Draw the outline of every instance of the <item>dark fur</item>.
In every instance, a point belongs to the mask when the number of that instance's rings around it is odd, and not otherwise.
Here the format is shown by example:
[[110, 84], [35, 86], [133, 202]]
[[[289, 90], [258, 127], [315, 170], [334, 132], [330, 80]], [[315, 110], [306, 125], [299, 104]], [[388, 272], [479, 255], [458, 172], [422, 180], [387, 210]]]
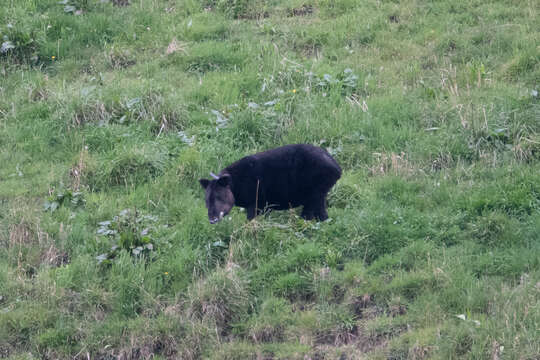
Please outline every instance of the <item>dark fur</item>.
[[306, 144], [284, 146], [242, 158], [221, 171], [217, 180], [199, 179], [200, 183], [206, 191], [206, 205], [208, 209], [208, 216], [211, 223], [215, 223], [228, 213], [234, 205], [246, 208], [248, 217], [249, 221], [265, 209], [283, 210], [303, 205], [302, 217], [306, 219], [316, 218], [322, 221], [328, 218], [326, 210], [326, 195], [341, 175], [341, 169], [337, 162], [322, 148]]

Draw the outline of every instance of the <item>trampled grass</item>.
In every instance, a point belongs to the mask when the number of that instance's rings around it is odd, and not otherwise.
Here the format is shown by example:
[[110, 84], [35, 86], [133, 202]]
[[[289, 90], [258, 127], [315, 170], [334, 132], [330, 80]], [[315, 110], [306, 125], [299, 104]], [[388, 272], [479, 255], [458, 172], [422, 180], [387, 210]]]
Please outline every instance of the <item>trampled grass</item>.
[[[539, 359], [540, 309], [540, 7], [536, 1], [418, 1], [290, 0], [110, 0], [0, 0], [0, 357], [16, 359], [44, 358], [319, 359]], [[198, 180], [250, 153], [300, 141], [323, 146], [337, 159], [345, 172], [329, 195], [329, 220], [323, 223], [303, 221], [296, 210], [271, 213], [248, 223], [239, 208], [218, 225], [209, 225]]]

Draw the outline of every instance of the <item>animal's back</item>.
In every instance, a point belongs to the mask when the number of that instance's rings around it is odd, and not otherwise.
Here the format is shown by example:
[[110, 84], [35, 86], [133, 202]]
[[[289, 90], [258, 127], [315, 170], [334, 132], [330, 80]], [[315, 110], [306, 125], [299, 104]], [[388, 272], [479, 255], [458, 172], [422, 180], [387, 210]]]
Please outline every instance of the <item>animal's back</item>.
[[341, 175], [341, 169], [335, 160], [323, 149], [319, 147], [307, 144], [292, 144], [258, 153], [252, 156], [255, 160], [262, 168], [264, 178], [282, 177], [286, 172], [290, 176], [301, 178], [305, 178], [315, 174], [319, 174], [330, 171], [332, 173]]
[[341, 169], [335, 160], [322, 148], [307, 144], [288, 145], [247, 156], [228, 167], [227, 171], [242, 169], [242, 176], [250, 176], [256, 181], [260, 181], [259, 195], [261, 201], [264, 201], [278, 209], [285, 209], [302, 205], [307, 197], [314, 191], [327, 191], [339, 178], [341, 174]]
[[315, 166], [332, 167], [341, 173], [341, 169], [335, 160], [330, 156], [326, 150], [316, 146], [308, 144], [292, 144], [265, 151], [252, 155], [256, 159], [263, 162], [267, 166], [273, 167], [295, 169], [306, 167]]

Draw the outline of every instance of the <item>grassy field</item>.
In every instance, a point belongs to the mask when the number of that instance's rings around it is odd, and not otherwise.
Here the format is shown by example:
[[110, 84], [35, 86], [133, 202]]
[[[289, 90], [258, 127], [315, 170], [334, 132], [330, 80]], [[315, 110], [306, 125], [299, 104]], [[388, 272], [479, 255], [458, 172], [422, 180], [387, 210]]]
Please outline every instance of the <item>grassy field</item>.
[[[540, 359], [540, 2], [531, 0], [441, 0], [437, 1], [273, 0], [0, 0], [0, 357], [14, 359], [151, 359]], [[308, 143], [325, 146], [343, 167], [343, 176], [329, 195], [329, 220], [322, 223], [300, 219], [300, 209], [269, 214], [248, 222], [238, 207], [220, 224], [209, 225], [199, 180], [246, 155], [288, 143]]]

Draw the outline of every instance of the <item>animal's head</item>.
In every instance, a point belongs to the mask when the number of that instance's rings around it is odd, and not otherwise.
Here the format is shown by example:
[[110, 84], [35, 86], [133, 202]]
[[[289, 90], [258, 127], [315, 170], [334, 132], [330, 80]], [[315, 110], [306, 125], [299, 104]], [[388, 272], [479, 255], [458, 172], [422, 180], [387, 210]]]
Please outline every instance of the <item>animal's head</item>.
[[199, 182], [206, 192], [205, 197], [206, 206], [208, 210], [208, 217], [211, 224], [214, 224], [223, 219], [230, 211], [234, 205], [235, 200], [231, 188], [232, 183], [230, 174], [224, 174], [219, 177], [211, 173], [214, 180], [200, 179]]

